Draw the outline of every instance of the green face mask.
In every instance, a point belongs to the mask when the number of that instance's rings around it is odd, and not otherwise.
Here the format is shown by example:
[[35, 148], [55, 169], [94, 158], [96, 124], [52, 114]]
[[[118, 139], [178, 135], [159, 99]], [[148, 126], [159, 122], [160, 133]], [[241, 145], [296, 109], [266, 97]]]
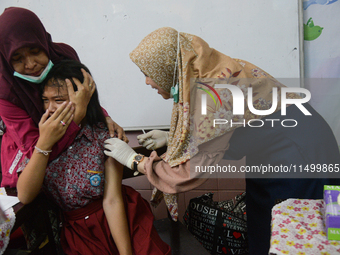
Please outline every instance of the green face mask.
[[174, 102], [177, 103], [178, 103], [179, 99], [179, 85], [178, 82], [175, 86], [171, 87], [170, 94], [170, 98], [174, 98]]
[[13, 75], [20, 78], [30, 82], [39, 84], [40, 83], [43, 81], [53, 66], [54, 65], [51, 60], [50, 60], [44, 71], [42, 72], [40, 76], [37, 77], [28, 75], [24, 75], [17, 72], [13, 72], [15, 73]]

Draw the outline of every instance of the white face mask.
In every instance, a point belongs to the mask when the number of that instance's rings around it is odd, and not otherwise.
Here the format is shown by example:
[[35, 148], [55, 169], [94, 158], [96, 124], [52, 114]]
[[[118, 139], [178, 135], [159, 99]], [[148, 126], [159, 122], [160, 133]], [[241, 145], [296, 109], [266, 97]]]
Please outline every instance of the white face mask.
[[48, 64], [44, 70], [41, 74], [40, 76], [36, 77], [37, 76], [24, 75], [17, 72], [13, 72], [15, 73], [13, 75], [22, 79], [26, 80], [30, 82], [39, 84], [40, 83], [43, 81], [53, 66], [54, 65], [51, 60], [50, 60]]

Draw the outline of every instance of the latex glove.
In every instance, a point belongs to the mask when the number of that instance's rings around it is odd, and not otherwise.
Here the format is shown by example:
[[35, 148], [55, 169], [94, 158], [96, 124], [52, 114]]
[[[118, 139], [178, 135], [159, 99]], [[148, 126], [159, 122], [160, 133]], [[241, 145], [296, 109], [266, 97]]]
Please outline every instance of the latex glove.
[[168, 145], [168, 140], [169, 132], [158, 130], [153, 130], [149, 132], [148, 133], [137, 136], [138, 142], [144, 147], [145, 147], [150, 150], [154, 150]]
[[105, 148], [104, 152], [106, 155], [111, 157], [115, 159], [123, 165], [131, 169], [132, 167], [133, 160], [134, 158], [137, 154], [128, 144], [121, 140], [117, 138], [110, 138], [104, 142], [104, 148]]

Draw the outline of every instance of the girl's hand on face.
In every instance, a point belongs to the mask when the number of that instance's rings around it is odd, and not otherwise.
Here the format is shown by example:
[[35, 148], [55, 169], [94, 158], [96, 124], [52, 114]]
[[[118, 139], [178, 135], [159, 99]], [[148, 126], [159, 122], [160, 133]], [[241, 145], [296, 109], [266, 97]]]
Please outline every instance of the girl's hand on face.
[[84, 77], [84, 81], [82, 84], [78, 79], [74, 78], [73, 79], [73, 80], [76, 85], [78, 90], [74, 92], [73, 86], [70, 80], [68, 79], [65, 80], [67, 85], [69, 97], [71, 102], [73, 102], [75, 106], [75, 111], [74, 122], [79, 125], [82, 120], [86, 115], [86, 112], [87, 106], [95, 90], [95, 84], [90, 74], [88, 73], [83, 69], [81, 69], [82, 72]]
[[39, 139], [37, 143], [37, 147], [43, 150], [50, 150], [56, 142], [57, 142], [62, 138], [71, 122], [74, 116], [74, 108], [71, 102], [67, 103], [65, 102], [49, 117], [50, 112], [49, 112], [48, 108], [43, 115], [39, 123]]

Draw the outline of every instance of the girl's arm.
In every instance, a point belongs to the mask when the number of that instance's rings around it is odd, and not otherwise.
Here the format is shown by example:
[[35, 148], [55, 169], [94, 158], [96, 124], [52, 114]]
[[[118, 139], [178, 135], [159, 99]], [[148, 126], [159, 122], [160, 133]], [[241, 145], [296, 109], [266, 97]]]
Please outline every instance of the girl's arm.
[[122, 186], [123, 166], [111, 157], [108, 157], [105, 163], [105, 183], [104, 190], [103, 207], [109, 226], [112, 236], [119, 251], [119, 254], [123, 255], [128, 254], [133, 254], [132, 249], [128, 225], [122, 193]]
[[[66, 130], [73, 118], [74, 109], [71, 102], [67, 104], [66, 101], [52, 116], [48, 118], [49, 114], [48, 109], [43, 115], [39, 123], [39, 131], [40, 135], [31, 158], [24, 170], [19, 176], [17, 186], [18, 198], [23, 204], [27, 204], [33, 201], [40, 191], [42, 186], [45, 174], [45, 170], [49, 160], [49, 152], [57, 141], [64, 136]], [[61, 125], [61, 119], [67, 124], [65, 126]]]
[[[0, 99], [0, 115], [6, 126], [6, 133], [15, 143], [23, 154], [23, 159], [24, 157], [31, 158], [32, 153], [39, 137], [39, 130], [36, 126], [31, 118], [26, 111], [11, 103]], [[54, 159], [65, 149], [72, 144], [75, 137], [80, 129], [79, 126], [72, 122], [67, 130], [64, 137], [54, 145], [53, 150], [50, 156], [50, 160]], [[14, 172], [17, 170], [15, 168]]]

